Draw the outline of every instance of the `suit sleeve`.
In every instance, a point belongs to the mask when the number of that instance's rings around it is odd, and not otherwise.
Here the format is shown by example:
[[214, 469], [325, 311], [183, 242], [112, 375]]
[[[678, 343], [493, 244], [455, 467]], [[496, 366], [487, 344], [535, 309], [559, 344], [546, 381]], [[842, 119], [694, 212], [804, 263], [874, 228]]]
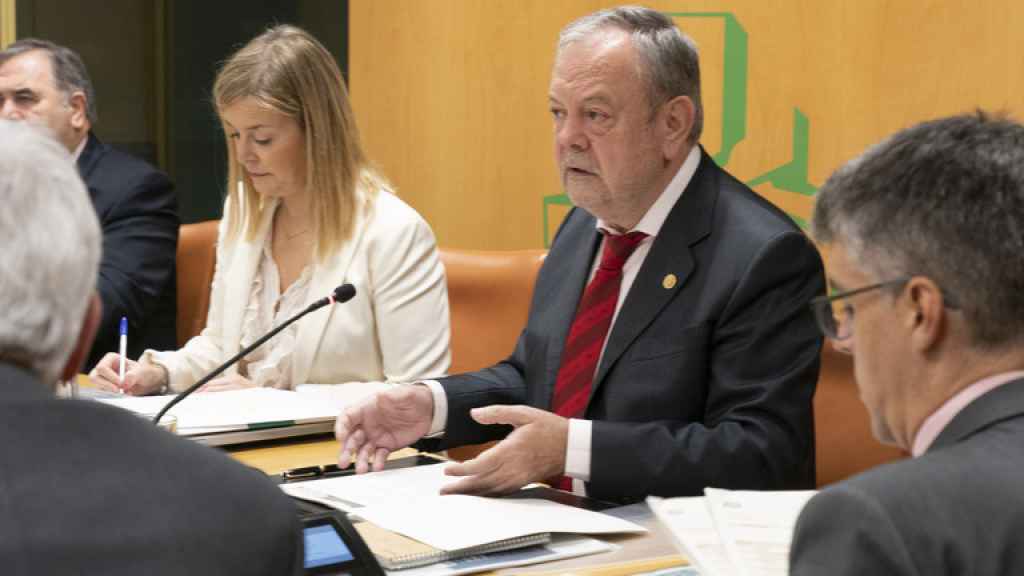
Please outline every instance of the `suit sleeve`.
[[[817, 379], [822, 339], [807, 303], [825, 290], [823, 269], [818, 252], [802, 232], [785, 232], [765, 244], [735, 276], [738, 280], [721, 312], [709, 321], [706, 340], [708, 359], [695, 358], [692, 366], [706, 365], [706, 400], [703, 410], [703, 421], [661, 420], [638, 422], [597, 420], [593, 422], [591, 473], [587, 491], [593, 496], [627, 500], [651, 494], [667, 496], [700, 494], [705, 487], [760, 489], [813, 488], [814, 455], [812, 401]], [[666, 382], [673, 382], [672, 374], [663, 375]]]
[[918, 574], [904, 541], [885, 508], [879, 501], [853, 487], [836, 486], [817, 495], [807, 503], [797, 522], [790, 552], [790, 576], [857, 576], [869, 574], [904, 575]]
[[137, 326], [153, 312], [168, 284], [173, 282], [179, 225], [176, 196], [172, 182], [160, 172], [150, 170], [103, 219], [103, 250], [98, 279], [98, 291], [103, 305], [102, 320], [96, 338], [97, 347], [105, 346], [104, 350], [116, 350], [120, 317], [127, 317], [130, 324]]

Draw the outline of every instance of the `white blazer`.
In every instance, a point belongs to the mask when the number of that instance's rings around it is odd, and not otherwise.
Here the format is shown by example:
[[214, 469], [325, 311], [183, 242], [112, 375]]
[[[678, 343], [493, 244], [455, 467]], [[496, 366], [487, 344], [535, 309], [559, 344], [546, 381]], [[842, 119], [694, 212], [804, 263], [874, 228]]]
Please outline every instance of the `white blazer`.
[[[446, 280], [431, 229], [419, 214], [390, 192], [381, 191], [367, 211], [360, 211], [352, 238], [335, 254], [322, 263], [314, 262], [309, 289], [310, 302], [328, 294], [338, 285], [349, 282], [356, 287], [356, 296], [346, 303], [325, 307], [299, 320], [294, 355], [291, 365], [292, 384], [313, 383], [333, 384], [360, 381], [386, 381], [403, 382], [444, 375], [450, 366], [450, 325]], [[274, 211], [270, 205], [252, 241], [239, 238], [228, 241], [225, 236], [230, 216], [226, 211], [220, 225], [216, 266], [206, 328], [176, 352], [146, 352], [142, 358], [167, 367], [172, 391], [183, 390], [239, 351], [243, 317]], [[367, 200], [360, 188], [360, 205]]]

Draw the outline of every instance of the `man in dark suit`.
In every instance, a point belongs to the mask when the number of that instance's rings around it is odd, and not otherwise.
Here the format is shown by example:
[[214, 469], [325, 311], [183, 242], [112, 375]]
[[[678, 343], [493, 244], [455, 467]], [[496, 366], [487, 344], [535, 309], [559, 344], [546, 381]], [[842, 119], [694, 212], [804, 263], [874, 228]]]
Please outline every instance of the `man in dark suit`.
[[103, 229], [103, 256], [98, 279], [98, 289], [103, 305], [103, 315], [93, 348], [86, 360], [85, 369], [89, 370], [106, 352], [118, 352], [120, 318], [126, 317], [129, 323], [128, 356], [137, 357], [147, 348], [166, 350], [176, 348], [176, 301], [175, 258], [179, 223], [173, 185], [165, 175], [147, 163], [109, 147], [98, 140], [91, 130], [97, 119], [94, 93], [86, 68], [77, 53], [65, 47], [37, 39], [21, 39], [0, 52], [0, 117], [15, 120], [28, 120], [48, 127], [54, 135], [75, 157]]
[[6, 464], [0, 472], [0, 563], [5, 574], [293, 574], [301, 571], [303, 553], [300, 528], [294, 504], [262, 474], [233, 461], [220, 452], [177, 437], [128, 412], [96, 402], [54, 398], [55, 382], [74, 378], [89, 349], [101, 315], [95, 283], [100, 256], [101, 231], [83, 185], [66, 150], [36, 127], [0, 119], [0, 192], [5, 204], [0, 213], [0, 245], [4, 245], [4, 263], [0, 274], [0, 390], [0, 458]]
[[440, 437], [438, 448], [502, 438], [500, 443], [469, 462], [448, 467], [448, 474], [466, 477], [445, 488], [447, 492], [502, 493], [542, 479], [606, 500], [630, 501], [649, 495], [694, 495], [707, 486], [770, 489], [811, 487], [814, 483], [812, 398], [817, 377], [821, 340], [805, 302], [824, 291], [823, 269], [815, 248], [789, 218], [718, 167], [698, 144], [702, 121], [697, 54], [691, 43], [664, 14], [641, 8], [619, 8], [587, 16], [562, 30], [548, 97], [555, 126], [556, 154], [566, 192], [576, 206], [564, 221], [536, 281], [528, 322], [511, 357], [492, 368], [390, 391], [340, 415], [336, 431], [343, 445], [342, 464], [355, 454], [358, 469], [379, 468], [386, 452], [427, 435]]
[[1024, 244], [1020, 220], [1024, 211], [1024, 125], [980, 114], [929, 121], [896, 134], [837, 171], [820, 191], [814, 215], [814, 236], [830, 248], [830, 280], [837, 293], [814, 303], [824, 332], [853, 357], [858, 387], [878, 439], [911, 452], [914, 458], [882, 466], [827, 488], [809, 501], [797, 522], [791, 552], [792, 575], [987, 575], [1024, 573], [1024, 488]]

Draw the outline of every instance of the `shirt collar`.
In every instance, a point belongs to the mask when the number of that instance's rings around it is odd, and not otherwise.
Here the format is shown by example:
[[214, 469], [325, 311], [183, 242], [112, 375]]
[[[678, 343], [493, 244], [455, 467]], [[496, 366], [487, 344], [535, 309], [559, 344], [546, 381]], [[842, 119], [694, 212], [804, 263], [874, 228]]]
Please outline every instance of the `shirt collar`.
[[912, 446], [912, 456], [917, 457], [925, 453], [946, 426], [969, 404], [986, 393], [1000, 386], [1024, 377], [1024, 371], [1014, 371], [994, 375], [973, 383], [960, 391], [945, 402], [923, 422], [915, 436]]
[[76, 164], [80, 157], [86, 145], [89, 138], [88, 139], [88, 133], [80, 142], [76, 148], [73, 153], [73, 160]]
[[[683, 193], [695, 173], [700, 161], [701, 156], [699, 146], [693, 145], [686, 159], [666, 188], [637, 224], [629, 232], [638, 231], [647, 234], [649, 238], [656, 237], [672, 209]], [[598, 229], [614, 235], [619, 234], [602, 220], [598, 219], [595, 225]]]

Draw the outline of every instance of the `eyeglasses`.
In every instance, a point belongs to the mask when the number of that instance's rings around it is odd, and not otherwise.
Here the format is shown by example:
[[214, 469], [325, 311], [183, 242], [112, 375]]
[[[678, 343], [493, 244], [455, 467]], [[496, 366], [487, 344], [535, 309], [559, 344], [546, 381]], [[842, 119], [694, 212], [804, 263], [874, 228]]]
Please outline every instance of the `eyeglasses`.
[[852, 306], [842, 301], [856, 295], [883, 288], [901, 285], [906, 283], [912, 278], [908, 276], [826, 296], [817, 297], [810, 302], [810, 306], [814, 313], [819, 328], [826, 337], [835, 340], [847, 340], [852, 334], [854, 310]]

